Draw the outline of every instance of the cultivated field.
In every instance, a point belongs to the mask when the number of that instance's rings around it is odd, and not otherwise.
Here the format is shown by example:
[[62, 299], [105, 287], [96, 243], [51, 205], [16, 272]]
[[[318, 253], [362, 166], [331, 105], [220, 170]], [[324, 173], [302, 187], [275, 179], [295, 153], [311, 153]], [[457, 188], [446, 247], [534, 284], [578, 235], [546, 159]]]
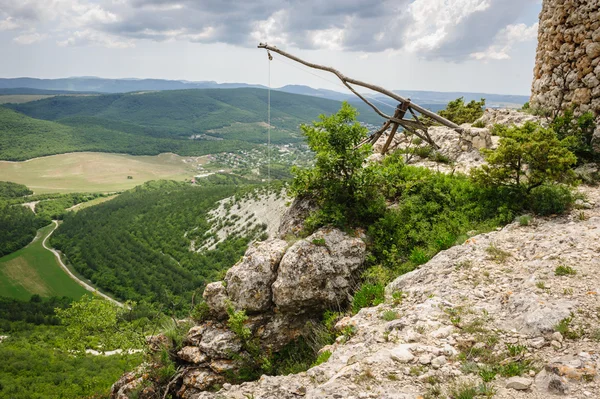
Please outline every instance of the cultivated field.
[[0, 295], [21, 300], [29, 300], [32, 294], [38, 294], [43, 297], [56, 296], [66, 296], [77, 299], [88, 292], [70, 278], [61, 268], [51, 252], [43, 248], [42, 243], [44, 239], [53, 229], [55, 225], [51, 224], [39, 230], [35, 240], [26, 247], [13, 253], [0, 258]]
[[189, 179], [197, 173], [197, 166], [204, 163], [206, 159], [202, 157], [183, 157], [173, 154], [161, 154], [157, 156], [135, 156], [118, 154], [81, 152], [83, 153], [71, 153], [37, 158], [22, 162], [0, 161], [0, 175], [3, 180], [24, 184], [36, 193], [67, 192], [110, 192], [126, 190], [150, 180], [168, 179], [181, 181], [185, 179]]

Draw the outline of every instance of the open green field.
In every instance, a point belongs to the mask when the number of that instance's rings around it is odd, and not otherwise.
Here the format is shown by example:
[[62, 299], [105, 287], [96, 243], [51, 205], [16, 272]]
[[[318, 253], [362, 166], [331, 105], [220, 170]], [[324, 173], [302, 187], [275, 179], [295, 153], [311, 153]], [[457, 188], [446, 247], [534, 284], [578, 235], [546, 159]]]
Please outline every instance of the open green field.
[[2, 179], [26, 185], [37, 194], [46, 193], [89, 192], [110, 192], [127, 190], [150, 180], [166, 179], [180, 181], [191, 178], [197, 173], [196, 166], [205, 163], [204, 157], [183, 157], [173, 154], [162, 154], [155, 156], [135, 156], [118, 154], [81, 152], [56, 155], [32, 159], [27, 161], [19, 162], [0, 161], [0, 175]]
[[54, 254], [43, 248], [42, 243], [44, 239], [52, 230], [55, 225], [51, 224], [39, 230], [35, 240], [27, 246], [13, 253], [0, 258], [0, 292], [2, 296], [28, 301], [33, 293], [43, 297], [58, 296], [66, 296], [78, 299], [88, 292], [67, 275], [57, 262]]

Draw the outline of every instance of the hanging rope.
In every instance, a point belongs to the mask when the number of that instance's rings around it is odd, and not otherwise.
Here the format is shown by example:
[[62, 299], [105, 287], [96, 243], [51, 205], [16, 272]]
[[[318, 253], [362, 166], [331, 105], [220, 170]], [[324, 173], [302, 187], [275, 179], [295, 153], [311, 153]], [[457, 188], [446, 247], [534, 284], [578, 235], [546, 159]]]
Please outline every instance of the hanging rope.
[[268, 159], [268, 184], [270, 187], [271, 175], [271, 133], [270, 135], [271, 127], [271, 68], [271, 62], [273, 58], [269, 51], [267, 51], [268, 59], [268, 113], [267, 117], [268, 121], [267, 120], [268, 128], [267, 126], [268, 143], [267, 147]]

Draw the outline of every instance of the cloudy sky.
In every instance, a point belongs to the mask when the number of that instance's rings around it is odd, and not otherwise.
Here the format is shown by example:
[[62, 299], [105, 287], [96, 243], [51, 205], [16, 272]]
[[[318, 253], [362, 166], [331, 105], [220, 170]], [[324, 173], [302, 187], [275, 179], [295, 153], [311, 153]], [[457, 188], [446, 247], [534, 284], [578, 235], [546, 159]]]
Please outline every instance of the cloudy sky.
[[[0, 77], [27, 76], [45, 78], [76, 76], [96, 76], [112, 78], [156, 78], [201, 81], [268, 83], [268, 61], [264, 51], [256, 49], [257, 42], [264, 41], [311, 61], [336, 67], [349, 76], [395, 89], [449, 91], [470, 91], [513, 94], [529, 94], [535, 55], [538, 16], [542, 0], [236, 0], [0, 0]], [[276, 55], [271, 65], [271, 84], [275, 87], [291, 84], [301, 84], [343, 91], [333, 76], [305, 69]]]

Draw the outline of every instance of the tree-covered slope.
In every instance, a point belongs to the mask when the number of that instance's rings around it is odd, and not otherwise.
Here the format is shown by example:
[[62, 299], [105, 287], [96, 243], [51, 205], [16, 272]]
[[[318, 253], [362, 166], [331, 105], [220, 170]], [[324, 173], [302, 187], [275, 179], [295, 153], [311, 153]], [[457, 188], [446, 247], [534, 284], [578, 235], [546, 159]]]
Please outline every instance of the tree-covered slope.
[[73, 152], [88, 151], [126, 153], [134, 155], [155, 155], [166, 152], [171, 152], [183, 155], [201, 155], [238, 149], [251, 148], [250, 144], [233, 140], [221, 141], [196, 141], [158, 137], [144, 134], [144, 128], [137, 126], [129, 127], [109, 121], [98, 121], [84, 117], [78, 117], [61, 123], [33, 118], [6, 108], [0, 107], [0, 160], [20, 161], [41, 156]]
[[230, 185], [218, 185], [203, 187], [195, 187], [171, 181], [159, 181], [146, 183], [120, 195], [115, 199], [75, 213], [65, 215], [64, 221], [51, 238], [51, 245], [62, 251], [76, 270], [103, 290], [111, 293], [119, 298], [136, 300], [145, 299], [169, 305], [176, 303], [185, 306], [189, 305], [193, 292], [214, 279], [216, 274], [234, 264], [244, 252], [249, 239], [244, 237], [230, 238], [213, 250], [199, 254], [189, 250], [192, 237], [200, 237], [210, 228], [206, 214], [218, 200], [232, 195], [240, 188]]
[[[63, 96], [22, 104], [12, 104], [11, 108], [34, 118], [50, 120], [57, 120], [77, 116], [91, 116], [101, 119], [124, 122], [151, 128], [168, 129], [165, 133], [188, 136], [193, 133], [203, 133], [228, 126], [234, 123], [256, 123], [265, 122], [267, 118], [267, 90], [242, 87], [241, 89], [213, 89], [183, 90], [77, 97]], [[332, 113], [339, 109], [340, 103], [336, 101], [275, 91], [271, 92], [271, 111], [272, 123], [275, 127], [296, 132], [299, 123], [309, 123], [323, 113]], [[370, 110], [362, 107], [363, 113], [360, 119], [366, 122], [379, 123], [380, 119]]]

